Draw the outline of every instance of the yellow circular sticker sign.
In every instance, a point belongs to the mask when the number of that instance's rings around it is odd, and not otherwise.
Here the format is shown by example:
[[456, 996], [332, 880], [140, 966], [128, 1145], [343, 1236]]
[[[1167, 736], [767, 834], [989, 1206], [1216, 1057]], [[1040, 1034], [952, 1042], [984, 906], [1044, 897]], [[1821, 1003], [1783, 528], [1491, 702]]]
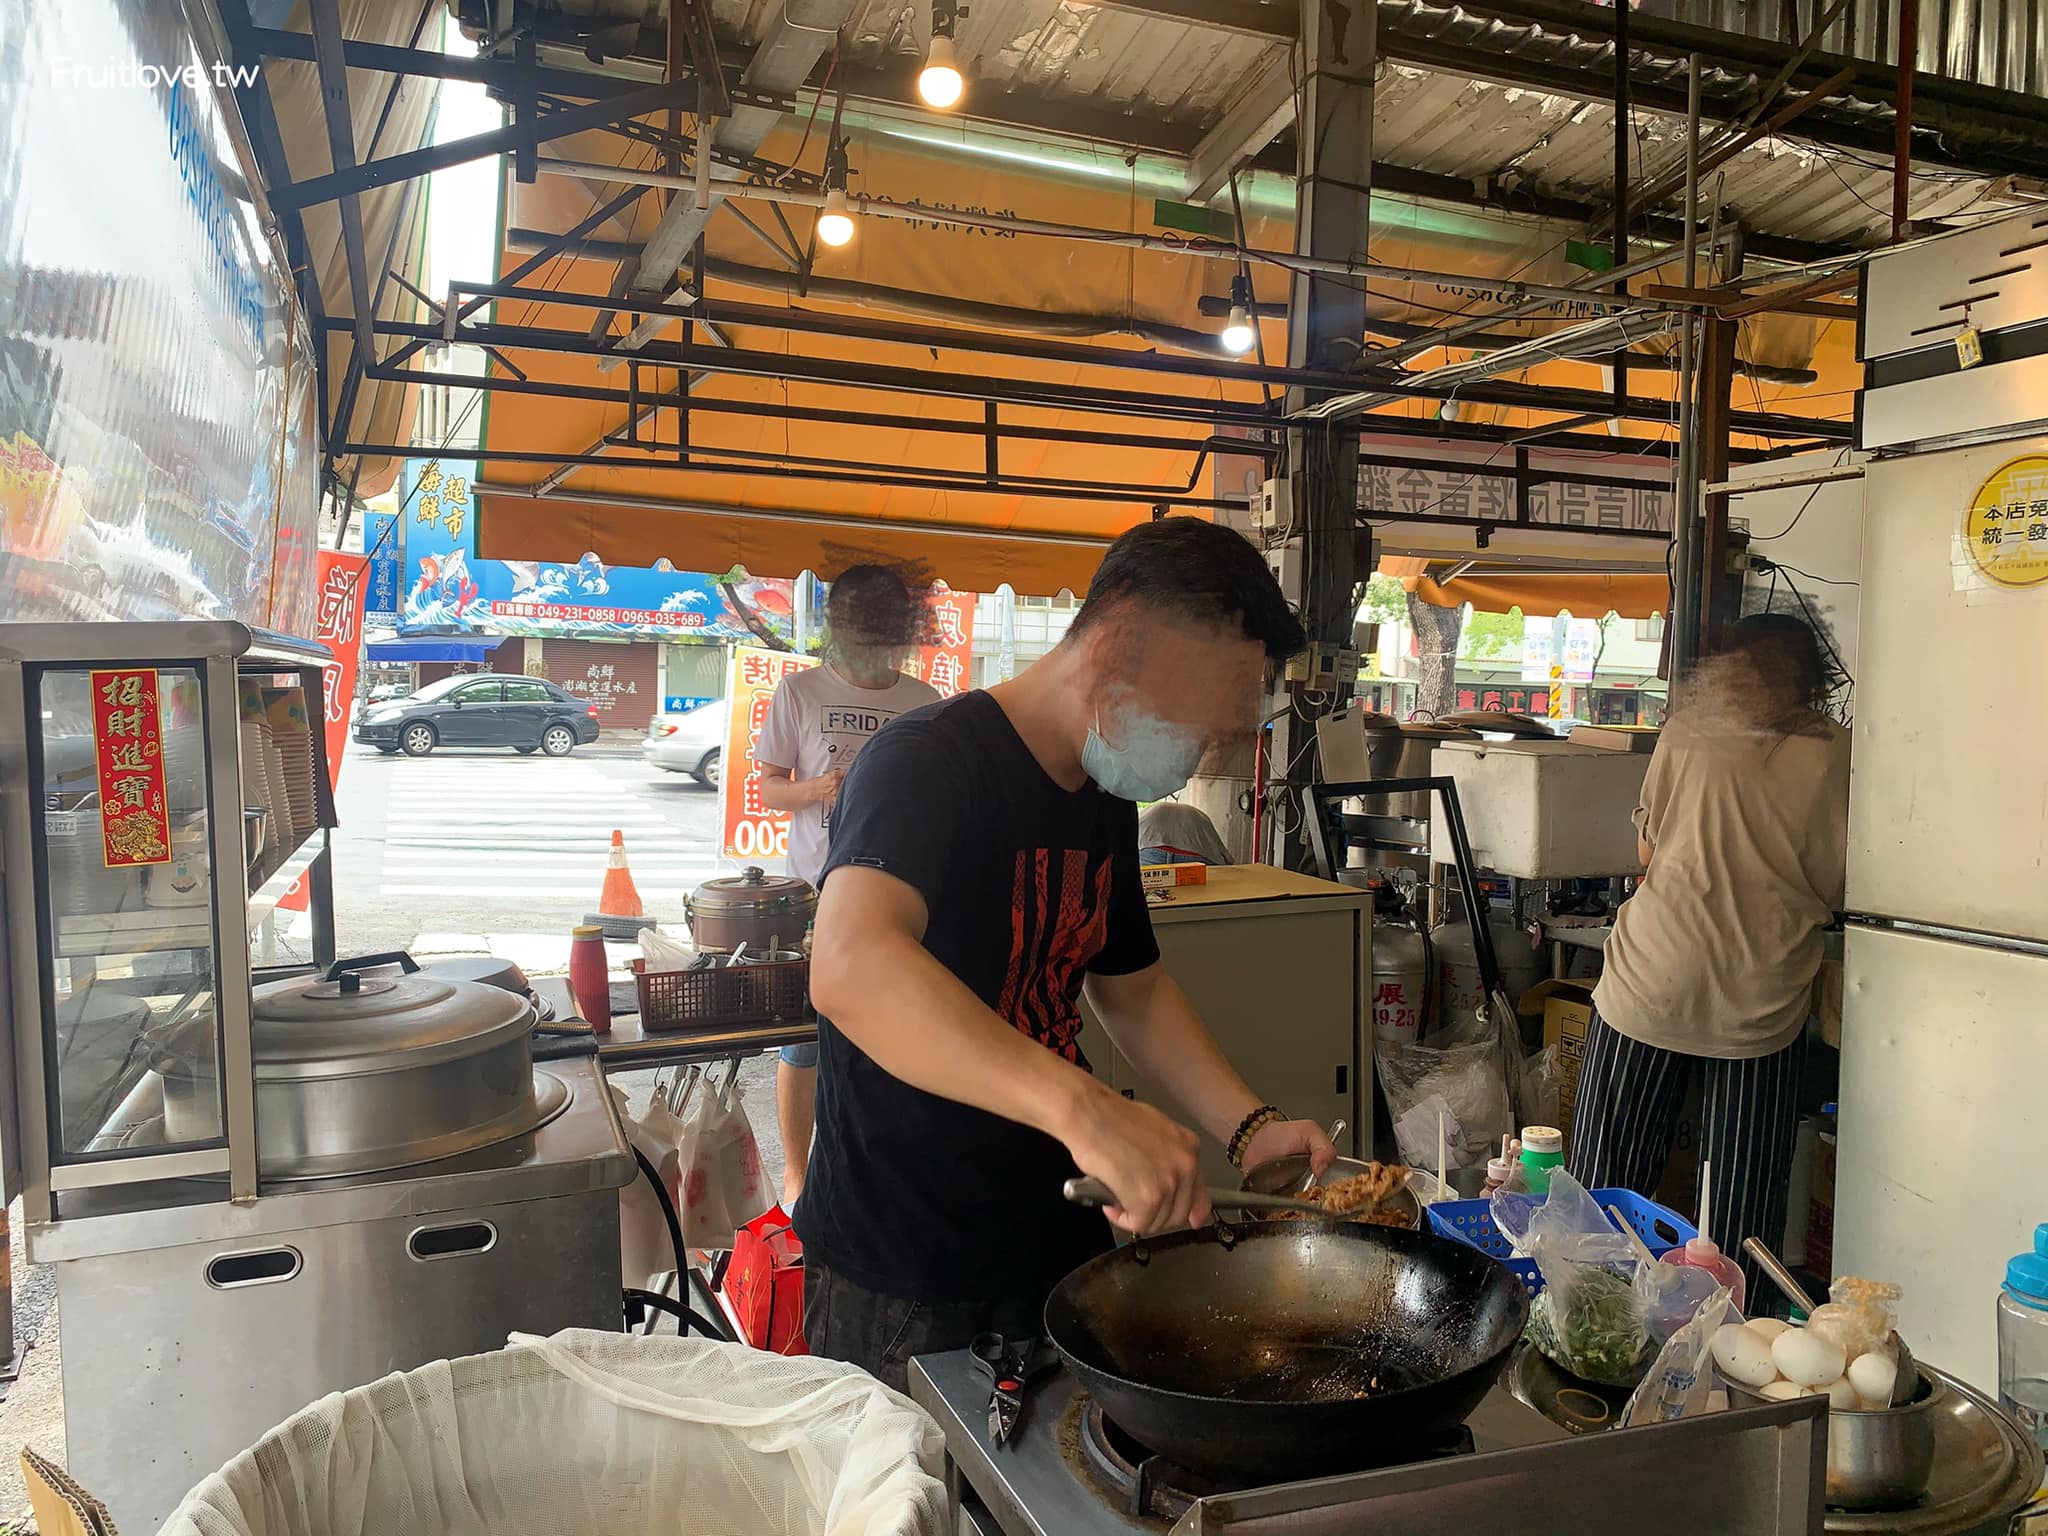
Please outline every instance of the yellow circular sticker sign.
[[1966, 514], [1963, 532], [1974, 564], [1989, 580], [2006, 587], [2028, 587], [2048, 582], [2048, 456], [2032, 455], [2011, 460], [1994, 472], [1978, 490]]

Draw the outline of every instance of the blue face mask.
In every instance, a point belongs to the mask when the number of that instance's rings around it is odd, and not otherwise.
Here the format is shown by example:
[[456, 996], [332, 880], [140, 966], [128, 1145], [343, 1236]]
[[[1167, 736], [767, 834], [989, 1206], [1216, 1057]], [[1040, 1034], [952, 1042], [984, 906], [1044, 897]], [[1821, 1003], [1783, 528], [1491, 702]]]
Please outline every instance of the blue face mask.
[[1101, 734], [1099, 713], [1084, 742], [1080, 761], [1089, 778], [1104, 792], [1137, 803], [1164, 799], [1185, 787], [1202, 757], [1202, 740], [1157, 717], [1133, 711], [1120, 722], [1124, 745], [1114, 746]]

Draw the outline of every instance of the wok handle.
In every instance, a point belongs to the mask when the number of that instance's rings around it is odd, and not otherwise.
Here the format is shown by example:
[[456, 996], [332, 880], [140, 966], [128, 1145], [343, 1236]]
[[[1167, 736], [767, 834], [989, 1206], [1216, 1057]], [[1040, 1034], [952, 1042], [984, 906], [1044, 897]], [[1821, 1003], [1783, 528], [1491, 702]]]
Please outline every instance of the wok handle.
[[1063, 1186], [1064, 1197], [1070, 1202], [1087, 1207], [1100, 1208], [1117, 1204], [1116, 1196], [1102, 1180], [1090, 1176], [1068, 1179]]

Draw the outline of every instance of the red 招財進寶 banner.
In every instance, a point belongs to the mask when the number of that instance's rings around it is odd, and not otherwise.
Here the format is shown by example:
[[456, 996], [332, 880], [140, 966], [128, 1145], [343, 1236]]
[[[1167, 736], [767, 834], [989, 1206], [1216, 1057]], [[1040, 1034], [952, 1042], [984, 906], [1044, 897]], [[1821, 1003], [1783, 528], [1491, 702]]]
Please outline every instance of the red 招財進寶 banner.
[[171, 859], [170, 825], [162, 751], [158, 672], [153, 667], [91, 671], [93, 731], [105, 866], [112, 868], [166, 863]]

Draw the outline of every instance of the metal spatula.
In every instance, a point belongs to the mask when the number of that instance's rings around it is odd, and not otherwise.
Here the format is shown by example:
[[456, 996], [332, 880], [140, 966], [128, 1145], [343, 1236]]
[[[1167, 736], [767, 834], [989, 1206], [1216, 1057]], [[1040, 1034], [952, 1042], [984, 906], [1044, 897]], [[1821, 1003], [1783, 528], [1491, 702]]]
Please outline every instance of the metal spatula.
[[[1332, 1214], [1322, 1205], [1281, 1195], [1266, 1194], [1211, 1186], [1207, 1190], [1212, 1206], [1251, 1212], [1295, 1212], [1326, 1218]], [[1063, 1186], [1064, 1197], [1074, 1203], [1097, 1208], [1121, 1203], [1111, 1189], [1101, 1180], [1091, 1177], [1068, 1179]]]

